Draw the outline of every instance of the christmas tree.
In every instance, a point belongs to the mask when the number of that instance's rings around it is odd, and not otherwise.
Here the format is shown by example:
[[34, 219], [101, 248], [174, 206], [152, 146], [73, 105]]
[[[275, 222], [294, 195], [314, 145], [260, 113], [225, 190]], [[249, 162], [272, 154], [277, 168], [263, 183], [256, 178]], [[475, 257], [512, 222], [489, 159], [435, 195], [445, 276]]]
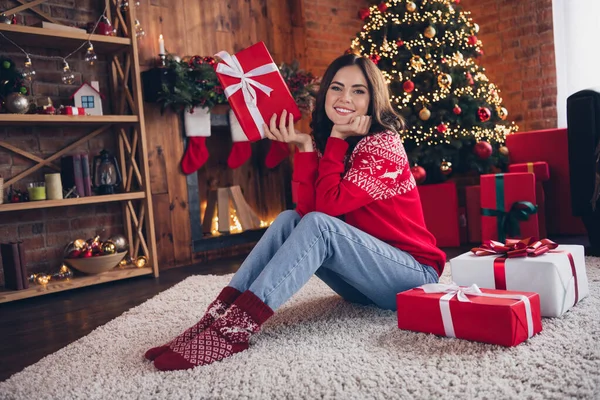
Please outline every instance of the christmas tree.
[[481, 41], [476, 37], [479, 27], [459, 5], [460, 0], [389, 0], [360, 10], [359, 16], [365, 23], [362, 30], [353, 41], [350, 51], [369, 57], [379, 66], [389, 84], [392, 101], [406, 121], [407, 127], [402, 135], [417, 181], [431, 183], [443, 181], [453, 174], [476, 174], [498, 172], [505, 169], [508, 159], [508, 149], [503, 146], [506, 135], [518, 130], [515, 124], [507, 121], [508, 111], [503, 107], [499, 89], [486, 77], [485, 70], [474, 61], [483, 54]]

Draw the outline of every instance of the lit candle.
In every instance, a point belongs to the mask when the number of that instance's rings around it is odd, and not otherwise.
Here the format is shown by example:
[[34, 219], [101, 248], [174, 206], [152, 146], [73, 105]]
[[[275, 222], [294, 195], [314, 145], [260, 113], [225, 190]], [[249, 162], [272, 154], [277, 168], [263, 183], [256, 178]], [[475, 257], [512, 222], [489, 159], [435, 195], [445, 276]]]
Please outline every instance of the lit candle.
[[159, 54], [166, 54], [165, 49], [164, 43], [164, 39], [162, 34], [160, 34], [159, 39]]

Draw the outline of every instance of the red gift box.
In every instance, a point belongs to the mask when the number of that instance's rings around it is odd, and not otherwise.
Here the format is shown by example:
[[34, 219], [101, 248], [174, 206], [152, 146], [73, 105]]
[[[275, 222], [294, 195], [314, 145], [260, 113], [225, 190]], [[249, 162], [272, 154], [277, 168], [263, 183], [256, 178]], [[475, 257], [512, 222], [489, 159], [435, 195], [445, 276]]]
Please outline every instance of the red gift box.
[[433, 234], [436, 239], [436, 245], [440, 247], [458, 247], [460, 244], [458, 202], [456, 187], [454, 182], [440, 184], [422, 185], [417, 186], [419, 193], [427, 229]]
[[544, 162], [530, 162], [526, 163], [510, 164], [508, 167], [508, 172], [525, 172], [534, 173], [536, 181], [546, 181], [550, 179], [550, 173], [548, 163]]
[[224, 89], [230, 105], [238, 120], [242, 129], [251, 143], [264, 138], [263, 122], [268, 125], [273, 114], [280, 116], [285, 109], [294, 116], [294, 121], [301, 120], [301, 114], [282, 76], [263, 42], [259, 42], [233, 55], [223, 51], [216, 55], [223, 60], [217, 64], [216, 72], [219, 80]]
[[480, 243], [482, 238], [481, 229], [481, 209], [480, 186], [469, 186], [465, 188], [467, 217], [468, 239], [470, 243]]
[[398, 327], [402, 329], [506, 346], [515, 346], [542, 331], [540, 300], [538, 293], [509, 291], [489, 289], [480, 289], [475, 285], [468, 287], [460, 287], [455, 285], [429, 284], [397, 294]]
[[506, 174], [497, 174], [481, 175], [480, 180], [481, 211], [482, 217], [482, 241], [493, 240], [504, 242], [508, 238], [539, 237], [538, 220], [536, 203], [535, 180], [534, 175], [530, 173], [508, 173]]
[[61, 108], [60, 109], [60, 114], [67, 115], [86, 115], [85, 110], [86, 109], [82, 107], [66, 106]]
[[509, 149], [510, 163], [523, 163], [539, 161], [547, 161], [551, 173], [550, 178], [545, 187], [547, 213], [553, 217], [547, 220], [547, 229], [549, 235], [566, 234], [571, 235], [588, 234], [581, 219], [572, 215], [570, 188], [570, 176], [567, 128], [525, 132], [517, 132], [506, 137], [506, 145]]

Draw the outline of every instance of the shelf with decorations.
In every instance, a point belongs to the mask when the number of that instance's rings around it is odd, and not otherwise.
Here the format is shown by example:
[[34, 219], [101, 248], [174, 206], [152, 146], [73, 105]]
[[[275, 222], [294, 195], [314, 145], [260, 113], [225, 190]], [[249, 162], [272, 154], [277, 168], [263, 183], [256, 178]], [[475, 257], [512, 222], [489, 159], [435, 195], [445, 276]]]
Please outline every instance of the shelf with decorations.
[[90, 35], [85, 32], [79, 32], [63, 31], [56, 29], [34, 27], [4, 24], [0, 24], [0, 31], [8, 38], [19, 43], [20, 45], [40, 47], [56, 49], [71, 49], [75, 46], [79, 45], [83, 41], [89, 41], [93, 42], [95, 51], [103, 53], [113, 53], [125, 50], [131, 45], [131, 38], [110, 36], [94, 34]]
[[[50, 280], [28, 279], [31, 287], [15, 291], [0, 287], [0, 303], [144, 275], [159, 276], [148, 160], [148, 146], [146, 138], [137, 40], [143, 32], [135, 16], [135, 7], [125, 8], [120, 0], [105, 0], [106, 9], [92, 30], [96, 32], [103, 17], [105, 21], [113, 20], [115, 24], [108, 27], [119, 36], [94, 34], [56, 29], [0, 24], [0, 41], [8, 41], [25, 54], [26, 62], [24, 72], [31, 71], [31, 59], [42, 58], [56, 58], [63, 61], [63, 84], [70, 84], [74, 81], [67, 76], [69, 71], [67, 59], [77, 52], [87, 50], [86, 59], [96, 51], [106, 54], [109, 62], [112, 115], [88, 115], [82, 115], [81, 104], [59, 113], [23, 114], [0, 114], [0, 125], [7, 126], [39, 127], [44, 126], [54, 127], [73, 126], [82, 131], [80, 138], [51, 154], [38, 154], [28, 148], [22, 149], [3, 139], [0, 131], [0, 150], [7, 150], [33, 162], [33, 166], [5, 179], [3, 188], [7, 190], [16, 182], [32, 174], [43, 172], [42, 168], [61, 170], [57, 162], [100, 134], [111, 132], [116, 134], [118, 150], [114, 163], [122, 173], [115, 189], [104, 194], [89, 194], [81, 197], [0, 204], [0, 213], [19, 212], [46, 208], [65, 207], [114, 202], [121, 203], [125, 241], [126, 261], [107, 271], [90, 275], [81, 272], [59, 275], [48, 275]], [[76, 49], [64, 57], [34, 55], [23, 49], [21, 45], [51, 49]], [[13, 9], [28, 9], [45, 1], [37, 0]], [[21, 275], [28, 278], [26, 269]], [[44, 19], [57, 23], [43, 15]]]
[[54, 115], [32, 114], [0, 114], [0, 123], [6, 126], [13, 125], [35, 125], [72, 124], [91, 125], [114, 124], [129, 124], [136, 123], [140, 120], [137, 115], [104, 115], [100, 116], [90, 115]]
[[0, 287], [0, 303], [4, 303], [38, 296], [63, 291], [94, 285], [134, 277], [153, 274], [153, 268], [149, 267], [135, 268], [137, 267], [130, 267], [124, 268], [118, 267], [110, 271], [98, 274], [85, 276], [80, 276], [67, 280], [63, 280], [51, 281], [44, 285], [35, 285], [23, 290], [7, 290]]

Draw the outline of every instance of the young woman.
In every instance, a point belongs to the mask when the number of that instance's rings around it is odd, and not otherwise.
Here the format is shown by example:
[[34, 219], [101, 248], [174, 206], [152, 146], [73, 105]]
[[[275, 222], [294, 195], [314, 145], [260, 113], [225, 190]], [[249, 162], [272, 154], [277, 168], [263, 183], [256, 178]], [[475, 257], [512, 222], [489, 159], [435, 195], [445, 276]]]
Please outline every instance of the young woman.
[[315, 274], [347, 301], [395, 310], [395, 297], [397, 293], [428, 283], [437, 282], [445, 264], [445, 254], [436, 247], [434, 238], [425, 226], [419, 195], [399, 133], [403, 126], [401, 119], [393, 110], [384, 78], [378, 69], [369, 59], [350, 54], [339, 57], [328, 68], [323, 77], [311, 123], [313, 137], [295, 131], [292, 116], [284, 112], [277, 123], [277, 116], [273, 115], [268, 126], [263, 126], [267, 137], [272, 140], [295, 144], [299, 151], [295, 156], [293, 179], [297, 189], [297, 209], [282, 212], [268, 229], [228, 284], [209, 306], [204, 317], [196, 324], [167, 344], [148, 350], [146, 356], [161, 370], [187, 369], [217, 361], [248, 348], [250, 338], [271, 315]]

